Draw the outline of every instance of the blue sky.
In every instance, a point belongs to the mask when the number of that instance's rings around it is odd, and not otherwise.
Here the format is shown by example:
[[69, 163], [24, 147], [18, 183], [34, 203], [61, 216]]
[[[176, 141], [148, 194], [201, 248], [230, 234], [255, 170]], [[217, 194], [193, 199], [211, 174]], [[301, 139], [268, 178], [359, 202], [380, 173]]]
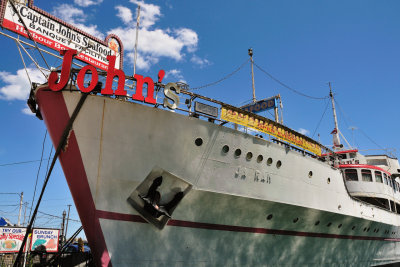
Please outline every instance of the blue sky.
[[[68, 2], [36, 0], [35, 5], [88, 31], [96, 36], [103, 38], [109, 33], [116, 33], [124, 42], [126, 58], [124, 68], [126, 74], [133, 74], [133, 55], [136, 9], [138, 3], [142, 6], [142, 24], [139, 36], [139, 56], [137, 73], [156, 78], [158, 71], [163, 68], [167, 74], [163, 82], [184, 81], [194, 88], [218, 80], [234, 70], [248, 59], [247, 49], [253, 47], [255, 63], [287, 85], [310, 96], [321, 97], [327, 96], [329, 92], [328, 82], [332, 82], [338, 107], [339, 127], [350, 143], [369, 154], [379, 154], [384, 152], [375, 149], [390, 148], [397, 158], [400, 147], [398, 100], [400, 96], [400, 19], [398, 12], [400, 5], [399, 1], [228, 1], [121, 1], [77, 0]], [[3, 166], [10, 163], [40, 159], [45, 129], [43, 122], [26, 113], [26, 101], [29, 91], [23, 66], [14, 42], [1, 35], [0, 88], [0, 111], [3, 115], [0, 136], [0, 193], [24, 191], [24, 200], [31, 203], [39, 162]], [[333, 126], [332, 112], [330, 105], [317, 130], [317, 126], [327, 105], [327, 100], [315, 100], [298, 95], [276, 83], [255, 67], [256, 95], [258, 99], [281, 94], [284, 107], [283, 112], [284, 124], [312, 136], [315, 130], [323, 144], [330, 145]], [[201, 89], [195, 92], [238, 106], [252, 98], [250, 65], [248, 64], [231, 78], [214, 86]], [[40, 211], [59, 216], [73, 202], [60, 167], [58, 163], [49, 183]], [[5, 206], [18, 204], [18, 195], [0, 195], [0, 214], [17, 222], [15, 206]], [[41, 214], [39, 223], [58, 227], [61, 220]], [[37, 80], [43, 79], [26, 56], [32, 76]], [[43, 164], [39, 177], [38, 188], [42, 186], [47, 161]], [[44, 153], [45, 157], [49, 156], [51, 144], [47, 138]], [[49, 58], [49, 65], [58, 66], [61, 61]], [[79, 223], [71, 223], [69, 233], [79, 227]], [[70, 218], [79, 218], [73, 205]]]

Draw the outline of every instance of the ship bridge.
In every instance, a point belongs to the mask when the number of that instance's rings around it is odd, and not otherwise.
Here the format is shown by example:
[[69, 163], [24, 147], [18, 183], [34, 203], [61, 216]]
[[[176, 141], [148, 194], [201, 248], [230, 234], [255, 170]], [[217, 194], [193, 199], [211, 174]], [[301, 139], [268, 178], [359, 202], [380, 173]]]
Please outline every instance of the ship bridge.
[[359, 200], [384, 209], [400, 214], [400, 167], [397, 159], [384, 155], [361, 155], [358, 150], [352, 150], [340, 151], [336, 152], [338, 157], [335, 161], [335, 164], [342, 172], [347, 189], [351, 196]]

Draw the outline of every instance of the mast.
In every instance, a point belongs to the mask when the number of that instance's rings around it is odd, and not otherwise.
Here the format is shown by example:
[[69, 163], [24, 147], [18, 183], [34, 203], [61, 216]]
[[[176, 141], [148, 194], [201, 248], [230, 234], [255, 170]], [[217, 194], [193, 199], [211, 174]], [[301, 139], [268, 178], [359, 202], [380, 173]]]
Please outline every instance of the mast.
[[136, 69], [137, 53], [138, 37], [139, 28], [140, 18], [140, 5], [138, 5], [137, 17], [136, 34], [135, 48], [134, 57], [134, 68], [133, 75], [137, 74], [136, 73]]
[[253, 97], [253, 103], [255, 103], [256, 102], [255, 89], [254, 77], [253, 64], [254, 63], [253, 58], [253, 52], [252, 48], [249, 48], [248, 51], [248, 55], [250, 56], [251, 66], [252, 81]]
[[333, 148], [334, 150], [338, 148], [342, 147], [340, 140], [339, 134], [339, 130], [338, 125], [336, 111], [334, 101], [334, 99], [331, 86], [331, 82], [329, 82], [330, 93], [329, 95], [331, 99], [333, 113], [335, 129], [330, 133], [333, 134]]

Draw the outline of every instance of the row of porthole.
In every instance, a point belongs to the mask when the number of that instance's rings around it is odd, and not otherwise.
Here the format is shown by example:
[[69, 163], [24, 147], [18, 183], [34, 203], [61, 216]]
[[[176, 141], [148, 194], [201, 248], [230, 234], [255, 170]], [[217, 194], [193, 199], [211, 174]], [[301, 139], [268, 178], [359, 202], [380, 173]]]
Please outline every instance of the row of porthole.
[[[312, 178], [313, 174], [313, 172], [311, 171], [309, 171], [308, 176], [310, 178]], [[327, 181], [327, 183], [330, 184], [331, 180], [328, 176]]]
[[[273, 217], [272, 213], [267, 216], [267, 220], [271, 220]], [[297, 217], [293, 219], [293, 223], [297, 223], [299, 220], [299, 218]], [[371, 229], [366, 227], [362, 230], [365, 232], [369, 232], [370, 230]], [[373, 232], [376, 233], [378, 233], [380, 229], [379, 228], [375, 228]], [[316, 221], [314, 225], [316, 226], [320, 224], [320, 220]], [[333, 224], [330, 222], [325, 226], [329, 227]], [[385, 234], [389, 234], [389, 230], [385, 230]], [[339, 223], [338, 228], [341, 228], [342, 226], [342, 224], [340, 224]], [[352, 230], [355, 230], [356, 228], [356, 226], [354, 226], [353, 225]], [[396, 234], [396, 232], [392, 232], [392, 235]]]
[[[234, 153], [235, 158], [239, 158], [240, 157], [242, 152], [241, 149], [236, 149]], [[226, 154], [228, 153], [230, 149], [228, 145], [224, 145], [222, 148], [222, 152]], [[202, 138], [198, 138], [194, 141], [197, 146], [201, 146], [203, 143], [203, 142]], [[253, 158], [253, 154], [252, 152], [248, 152], [246, 155], [246, 160], [249, 161]], [[258, 164], [262, 162], [264, 158], [262, 155], [258, 155], [257, 160]], [[273, 161], [273, 159], [272, 158], [268, 158], [266, 162], [268, 166], [272, 165]], [[279, 169], [282, 165], [282, 163], [279, 159], [276, 163], [276, 167]]]
[[[239, 158], [240, 157], [242, 153], [241, 149], [236, 149], [234, 152], [234, 156], [237, 158]], [[222, 148], [222, 152], [226, 154], [228, 153], [230, 149], [228, 145], [224, 145]], [[253, 154], [252, 152], [248, 152], [246, 155], [246, 160], [248, 161], [252, 160], [253, 156]], [[262, 162], [264, 158], [262, 155], [258, 155], [256, 160], [258, 164]], [[273, 161], [273, 159], [272, 158], [268, 158], [266, 162], [268, 166], [272, 165]], [[276, 167], [279, 168], [282, 166], [282, 163], [279, 159], [276, 163]]]

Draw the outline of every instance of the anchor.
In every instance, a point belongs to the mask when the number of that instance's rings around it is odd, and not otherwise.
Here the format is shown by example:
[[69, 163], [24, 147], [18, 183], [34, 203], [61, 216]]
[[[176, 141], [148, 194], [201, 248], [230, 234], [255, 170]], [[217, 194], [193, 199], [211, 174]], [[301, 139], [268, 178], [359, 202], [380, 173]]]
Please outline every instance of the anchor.
[[171, 218], [171, 210], [181, 201], [185, 194], [181, 191], [175, 194], [172, 200], [167, 203], [163, 205], [160, 205], [161, 195], [157, 189], [162, 183], [164, 177], [160, 176], [155, 178], [152, 183], [146, 195], [144, 196], [139, 194], [139, 196], [144, 202], [144, 209], [151, 215], [156, 218], [158, 218], [162, 215], [167, 216], [165, 217]]

